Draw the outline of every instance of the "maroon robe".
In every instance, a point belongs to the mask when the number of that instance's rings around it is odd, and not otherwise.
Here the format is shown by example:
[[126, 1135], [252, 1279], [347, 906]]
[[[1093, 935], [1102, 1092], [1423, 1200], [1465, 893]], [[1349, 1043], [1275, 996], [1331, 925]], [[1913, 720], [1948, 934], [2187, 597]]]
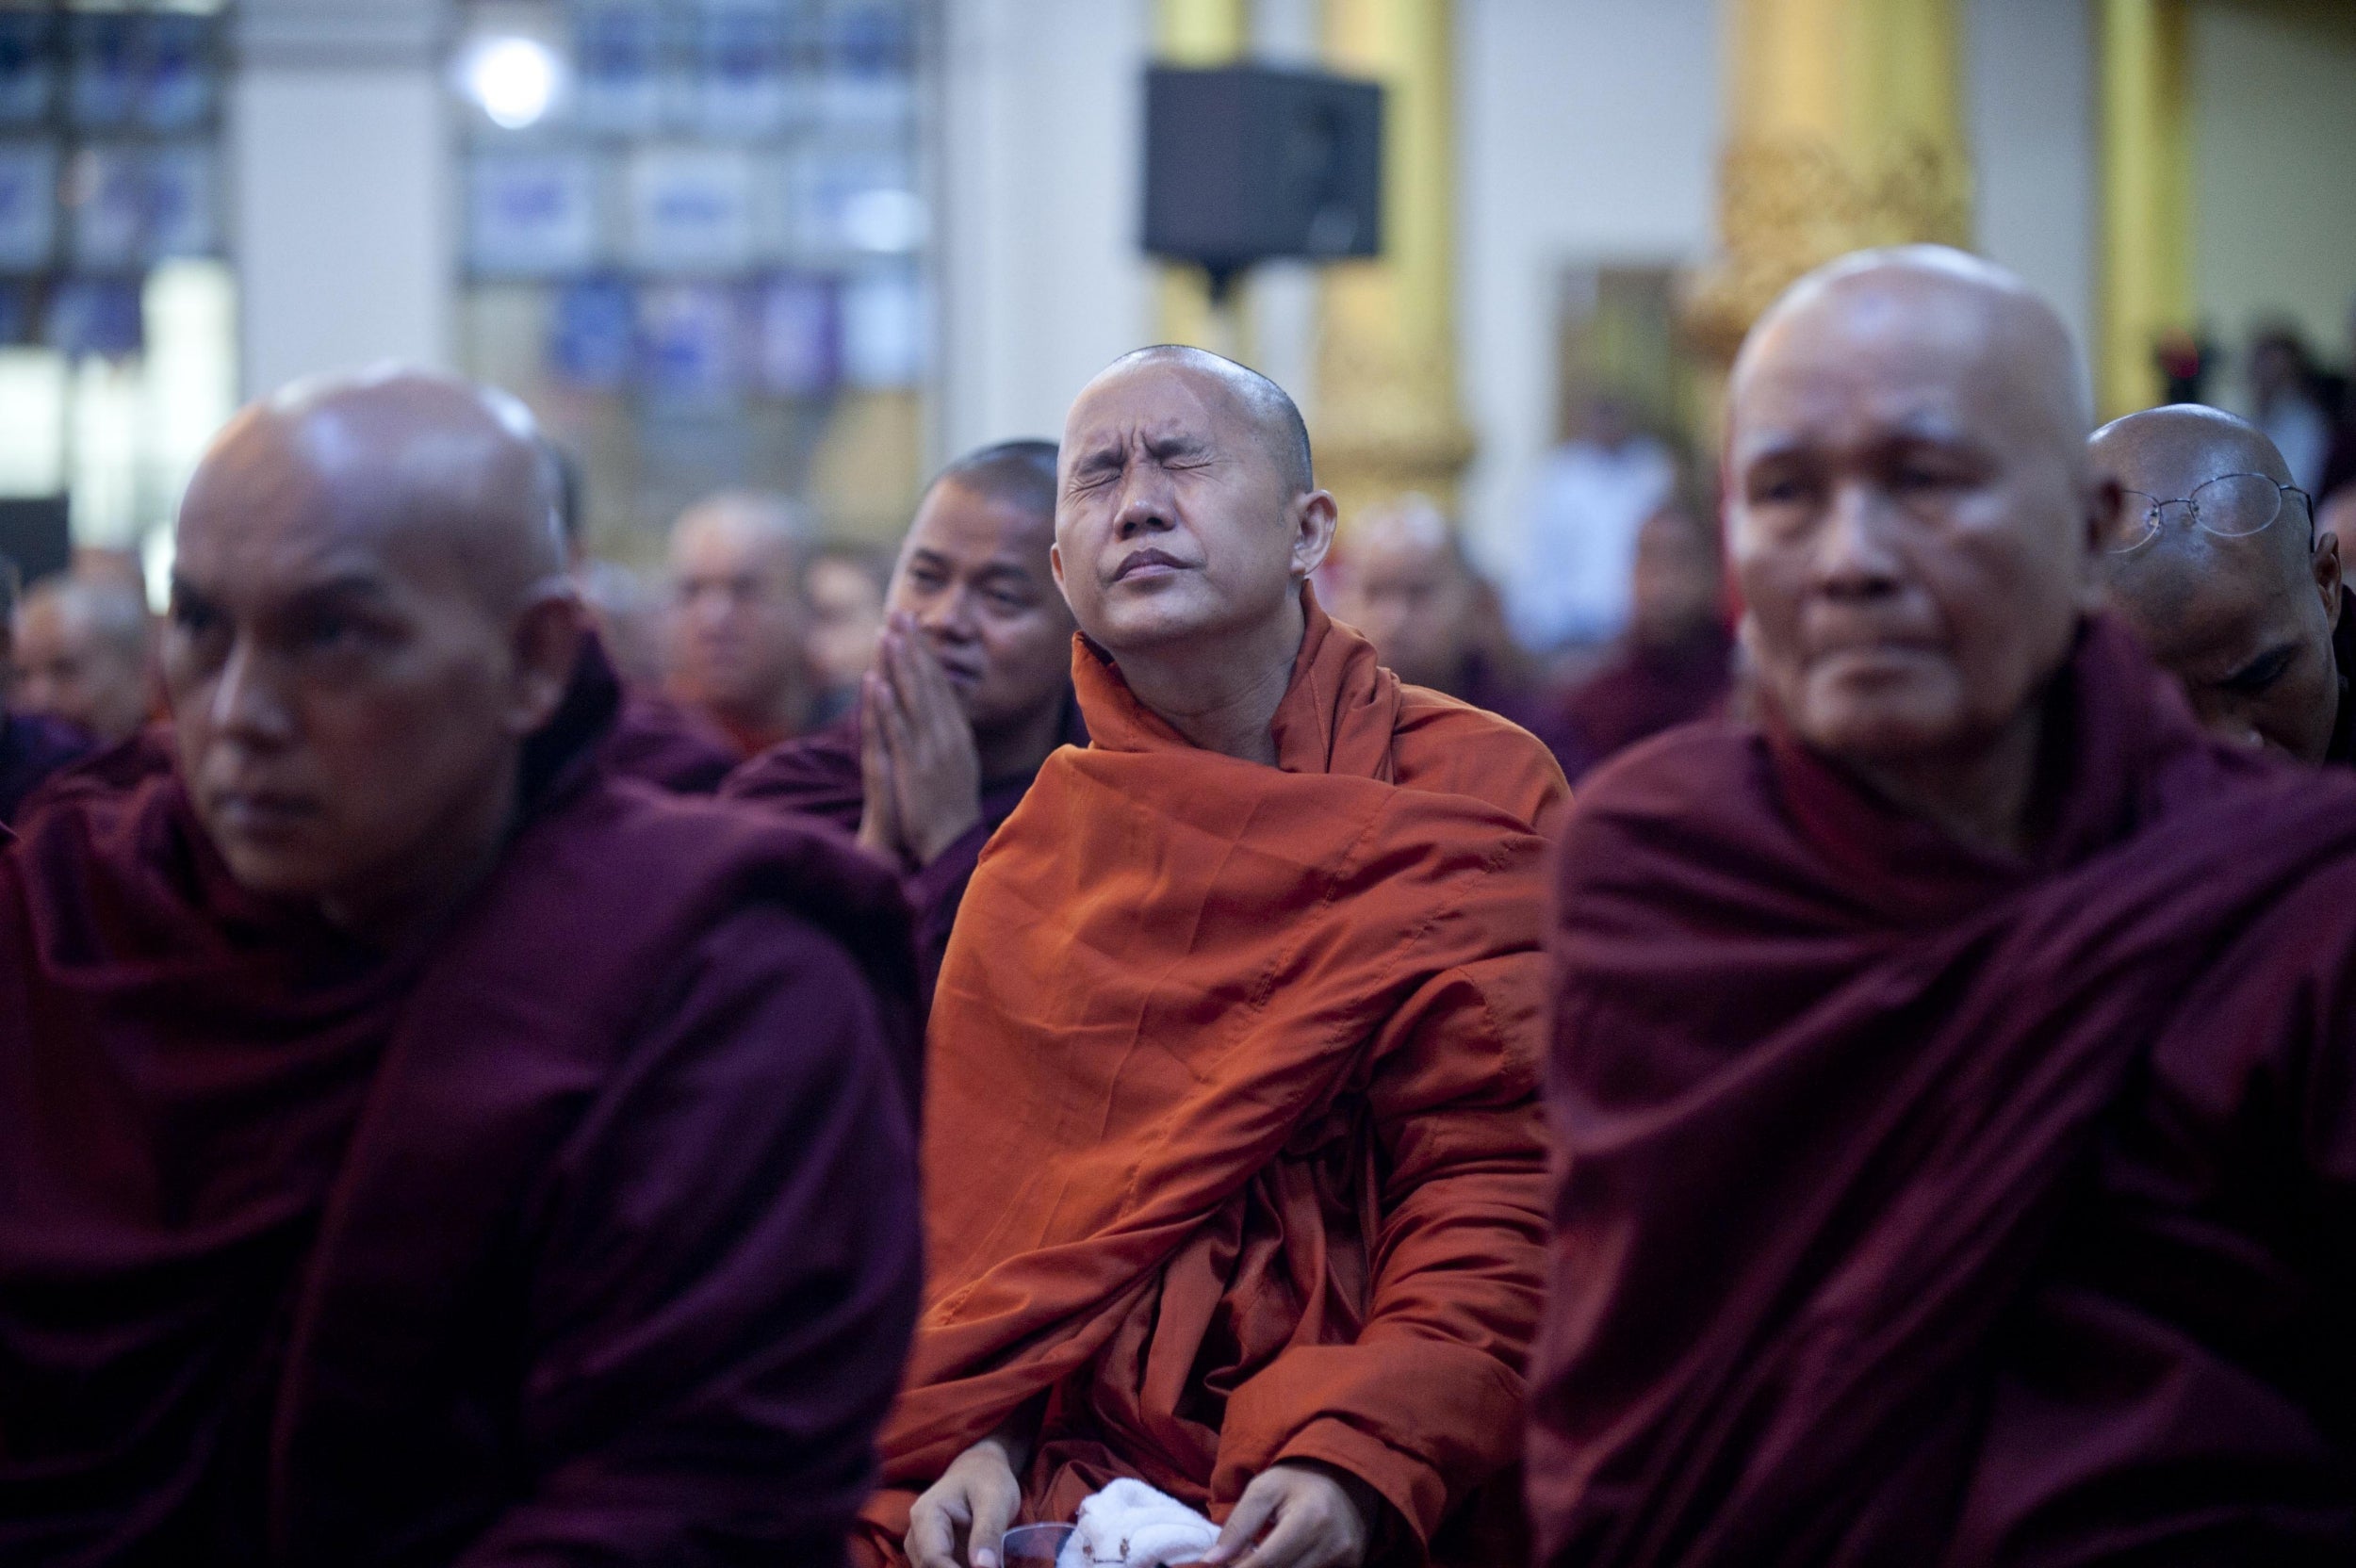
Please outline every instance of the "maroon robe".
[[[724, 798], [762, 803], [789, 813], [822, 821], [848, 835], [856, 835], [865, 810], [859, 720], [856, 711], [812, 733], [775, 746], [745, 762], [720, 788]], [[903, 871], [905, 893], [917, 915], [917, 945], [926, 976], [937, 975], [959, 906], [985, 843], [1019, 805], [1037, 775], [1035, 770], [1006, 778], [983, 781], [980, 820], [930, 863]], [[1075, 699], [1064, 699], [1063, 743], [1085, 747], [1088, 737]]]
[[604, 745], [601, 760], [616, 776], [635, 778], [680, 794], [712, 794], [742, 760], [726, 737], [700, 716], [661, 694], [627, 688], [615, 723]]
[[1602, 770], [1573, 809], [1562, 847], [1553, 945], [1558, 987], [1550, 1112], [1560, 1143], [1552, 1297], [1534, 1366], [1530, 1491], [1546, 1565], [2340, 1564], [2356, 1558], [2356, 784], [2215, 743], [2121, 629], [2097, 622], [2084, 635], [2050, 702], [2039, 848], [2017, 862], [1971, 855], [1789, 741], [1721, 724], [1681, 729]]
[[600, 662], [585, 668], [559, 719], [528, 746], [523, 812], [499, 865], [442, 928], [395, 952], [374, 952], [308, 915], [248, 895], [226, 874], [169, 772], [58, 795], [0, 858], [0, 1561], [18, 1564], [831, 1562], [872, 1476], [872, 1436], [896, 1385], [917, 1301], [919, 1222], [907, 1086], [916, 1024], [906, 909], [890, 877], [818, 833], [611, 782], [594, 760], [616, 699]]
[[77, 727], [49, 715], [9, 712], [0, 708], [0, 828], [15, 822], [23, 806], [45, 780], [97, 748], [94, 740]]
[[1732, 679], [1733, 640], [1722, 626], [1712, 623], [1673, 645], [1654, 646], [1630, 642], [1564, 696], [1549, 727], [1567, 776], [1576, 784], [1595, 767], [1623, 750], [1663, 730], [1704, 717], [1723, 703]]

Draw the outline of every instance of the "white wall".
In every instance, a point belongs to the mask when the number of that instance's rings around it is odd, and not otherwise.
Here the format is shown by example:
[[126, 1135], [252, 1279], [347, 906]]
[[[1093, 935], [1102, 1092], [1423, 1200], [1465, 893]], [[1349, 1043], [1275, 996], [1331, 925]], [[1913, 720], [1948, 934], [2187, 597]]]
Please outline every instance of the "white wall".
[[1485, 555], [1511, 536], [1525, 491], [1555, 432], [1556, 287], [1565, 267], [1607, 261], [1651, 263], [1699, 261], [1713, 244], [1715, 164], [1720, 136], [1720, 31], [1718, 0], [1458, 0], [1460, 369], [1464, 408], [1480, 447], [1465, 489], [1465, 521]]
[[939, 457], [1016, 435], [1056, 436], [1072, 395], [1112, 358], [1148, 339], [1154, 318], [1153, 276], [1137, 251], [1142, 69], [1150, 48], [1150, 0], [955, 0], [945, 7], [938, 185], [942, 367], [935, 441]]
[[236, 250], [241, 277], [243, 378], [248, 396], [264, 393], [297, 376], [391, 358], [444, 368], [450, 364], [453, 293], [451, 156], [439, 62], [441, 0], [250, 0], [239, 16], [242, 66], [233, 80], [228, 132]]
[[2055, 304], [2086, 351], [2095, 324], [2099, 259], [2098, 74], [2089, 6], [2059, 0], [1974, 0], [1965, 16], [1967, 133], [1974, 164], [1977, 245], [1990, 258], [2013, 270]]

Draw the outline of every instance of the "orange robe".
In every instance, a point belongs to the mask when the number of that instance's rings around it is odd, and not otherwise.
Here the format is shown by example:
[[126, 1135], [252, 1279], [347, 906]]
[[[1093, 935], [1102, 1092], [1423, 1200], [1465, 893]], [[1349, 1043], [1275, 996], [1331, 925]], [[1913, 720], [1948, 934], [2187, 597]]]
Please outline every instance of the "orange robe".
[[1414, 1560], [1469, 1494], [1517, 1457], [1525, 1355], [1538, 1315], [1545, 1238], [1545, 1163], [1535, 1091], [1544, 1038], [1543, 838], [1568, 801], [1560, 769], [1538, 741], [1496, 716], [1398, 681], [1361, 635], [1326, 618], [1309, 596], [1305, 640], [1272, 727], [1280, 762], [1272, 768], [1194, 748], [1137, 701], [1101, 654], [1076, 643], [1073, 678], [1093, 743], [1056, 752], [983, 855], [948, 948], [930, 1026], [925, 1152], [930, 1282], [908, 1381], [884, 1436], [885, 1488], [866, 1510], [868, 1557], [896, 1564], [911, 1499], [968, 1446], [1020, 1413], [1038, 1438], [1024, 1481], [1025, 1517], [1068, 1519], [1089, 1490], [1127, 1474], [1223, 1517], [1250, 1479], [1277, 1460], [1317, 1460], [1359, 1477], [1397, 1511]]

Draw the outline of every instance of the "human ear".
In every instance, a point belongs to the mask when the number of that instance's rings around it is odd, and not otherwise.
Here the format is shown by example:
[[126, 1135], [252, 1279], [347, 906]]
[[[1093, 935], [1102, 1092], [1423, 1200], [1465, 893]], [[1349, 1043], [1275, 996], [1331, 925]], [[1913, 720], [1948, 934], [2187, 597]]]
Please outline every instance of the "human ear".
[[2092, 484], [2084, 519], [2077, 564], [2080, 568], [2077, 601], [2083, 611], [2091, 612], [2100, 608], [2107, 596], [2101, 566], [2109, 541], [2118, 535], [2126, 492], [2117, 478], [2106, 474], [2098, 477]]
[[567, 588], [552, 588], [536, 595], [517, 614], [511, 632], [512, 682], [506, 722], [511, 732], [518, 736], [530, 735], [543, 727], [554, 714], [570, 685], [586, 631], [584, 614], [578, 599]]
[[2328, 625], [2335, 630], [2342, 609], [2344, 567], [2340, 555], [2338, 538], [2334, 532], [2326, 531], [2318, 534], [2314, 547], [2311, 564], [2315, 586], [2323, 601]]
[[1315, 573], [1329, 553], [1337, 525], [1337, 506], [1329, 491], [1317, 489], [1296, 498], [1287, 509], [1292, 529], [1291, 573], [1296, 580], [1305, 580]]

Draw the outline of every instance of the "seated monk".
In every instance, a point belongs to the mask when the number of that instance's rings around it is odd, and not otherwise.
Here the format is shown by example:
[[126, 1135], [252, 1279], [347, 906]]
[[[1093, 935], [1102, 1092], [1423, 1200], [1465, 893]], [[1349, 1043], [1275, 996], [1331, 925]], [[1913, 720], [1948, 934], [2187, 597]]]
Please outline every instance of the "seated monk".
[[802, 739], [787, 742], [744, 764], [722, 793], [830, 821], [899, 871], [919, 919], [919, 951], [936, 972], [981, 848], [1019, 804], [1047, 756], [1058, 745], [1087, 743], [1069, 678], [1072, 618], [1048, 570], [1055, 518], [1055, 446], [1044, 441], [1013, 441], [980, 449], [952, 465], [926, 489], [886, 589], [887, 626], [853, 713]]
[[1518, 1454], [1522, 1356], [1538, 1307], [1544, 1164], [1534, 1086], [1544, 965], [1537, 950], [1545, 835], [1567, 797], [1558, 766], [1530, 736], [1492, 715], [1399, 682], [1363, 638], [1324, 615], [1307, 584], [1332, 542], [1334, 502], [1315, 484], [1301, 416], [1274, 384], [1203, 351], [1157, 347], [1121, 358], [1080, 393], [1062, 440], [1053, 568], [1080, 629], [1071, 665], [1091, 744], [1055, 751], [975, 871], [941, 976], [927, 1040], [928, 1298], [907, 1387], [884, 1434], [886, 1489], [865, 1510], [873, 1556], [923, 1568], [997, 1563], [1003, 1528], [1022, 1515], [1061, 1522], [1114, 1478], [1135, 1478], [1224, 1523], [1212, 1560], [1268, 1568], [1418, 1561]]
[[518, 405], [439, 377], [385, 374], [297, 386], [239, 415], [204, 457], [183, 501], [162, 664], [176, 768], [57, 798], [0, 862], [0, 1560], [17, 1564], [838, 1562], [918, 1305], [917, 1198], [902, 1055], [916, 1023], [906, 915], [890, 877], [829, 837], [613, 783], [596, 760], [618, 694], [582, 640], [529, 421]]
[[[680, 793], [712, 793], [742, 758], [718, 727], [646, 681], [623, 675], [621, 705], [601, 750], [601, 760], [610, 773]], [[618, 640], [629, 633], [616, 624], [612, 607], [598, 600], [599, 572], [586, 551], [582, 477], [578, 464], [561, 447], [543, 437], [544, 457], [550, 466], [568, 570], [597, 634], [595, 648], [584, 646], [583, 659], [606, 657], [620, 669]]]
[[815, 697], [806, 647], [807, 607], [801, 578], [809, 530], [792, 500], [763, 492], [731, 491], [712, 496], [683, 511], [673, 526], [670, 546], [673, 599], [667, 628], [670, 694], [722, 732], [741, 760], [808, 729]]
[[2290, 472], [2271, 440], [2254, 425], [2201, 405], [2179, 405], [2132, 414], [2097, 431], [2090, 447], [2097, 469], [2121, 485], [2125, 503], [2102, 561], [2111, 601], [2160, 664], [2182, 683], [2201, 722], [2229, 741], [2270, 746], [2305, 761], [2356, 763], [2356, 706], [2348, 700], [2349, 673], [2356, 668], [2356, 616], [2347, 615], [2339, 540], [2316, 530], [2310, 498], [2290, 484]]
[[1801, 281], [1755, 326], [1732, 371], [1727, 409], [1727, 527], [1762, 722], [1690, 727], [1597, 771], [1564, 828], [1551, 944], [1557, 984], [1549, 1116], [1560, 1143], [1552, 1288], [1534, 1369], [1530, 1492], [1546, 1566], [2319, 1564], [2356, 1558], [2356, 782], [2217, 740], [2125, 629], [2093, 612], [2120, 492], [2089, 464], [2090, 395], [2061, 319], [2006, 272], [1929, 246], [1849, 257]]
[[1382, 663], [1410, 684], [1423, 686], [1506, 717], [1555, 746], [1548, 703], [1505, 630], [1499, 595], [1468, 560], [1460, 534], [1428, 498], [1412, 495], [1356, 521], [1345, 547], [1334, 612], [1371, 642]]
[[[91, 752], [97, 743], [92, 736], [65, 720], [50, 714], [20, 710], [8, 691], [0, 687], [0, 829], [15, 822], [26, 801], [52, 776]], [[19, 577], [14, 563], [0, 556], [0, 674], [13, 686], [13, 630]]]
[[1715, 531], [1699, 509], [1676, 501], [1654, 512], [1640, 528], [1635, 546], [1628, 630], [1606, 663], [1567, 694], [1553, 727], [1562, 739], [1557, 750], [1574, 782], [1610, 757], [1661, 731], [1706, 716], [1726, 699], [1732, 678], [1732, 644], [1723, 615], [1720, 548]]
[[115, 745], [140, 730], [152, 715], [153, 635], [149, 607], [139, 587], [127, 580], [58, 575], [36, 583], [25, 596], [16, 618], [14, 657], [18, 681], [14, 701], [22, 710], [51, 714], [81, 728], [104, 745]]

